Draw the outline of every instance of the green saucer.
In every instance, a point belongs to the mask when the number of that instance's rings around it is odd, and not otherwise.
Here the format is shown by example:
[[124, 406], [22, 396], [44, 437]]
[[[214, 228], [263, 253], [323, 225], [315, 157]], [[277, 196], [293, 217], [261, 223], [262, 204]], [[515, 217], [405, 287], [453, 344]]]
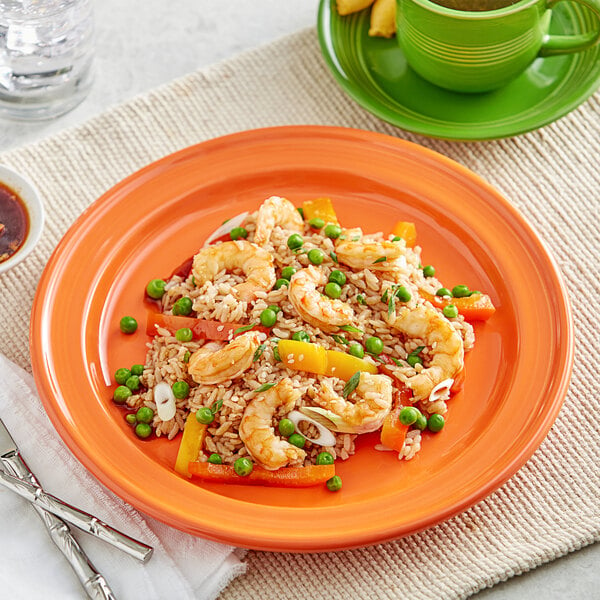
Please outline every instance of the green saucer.
[[[600, 85], [600, 44], [582, 53], [538, 59], [519, 77], [503, 88], [492, 92], [477, 94], [463, 94], [444, 90], [420, 78], [406, 63], [403, 53], [394, 39], [373, 38], [368, 36], [370, 9], [344, 17], [338, 16], [334, 0], [321, 0], [318, 17], [318, 30], [322, 53], [341, 87], [364, 108], [380, 118], [402, 129], [429, 136], [454, 140], [485, 140], [509, 137], [539, 128], [565, 115], [587, 99]], [[594, 28], [594, 18], [588, 10], [575, 3], [562, 2], [553, 9], [551, 34], [571, 34], [589, 31]]]

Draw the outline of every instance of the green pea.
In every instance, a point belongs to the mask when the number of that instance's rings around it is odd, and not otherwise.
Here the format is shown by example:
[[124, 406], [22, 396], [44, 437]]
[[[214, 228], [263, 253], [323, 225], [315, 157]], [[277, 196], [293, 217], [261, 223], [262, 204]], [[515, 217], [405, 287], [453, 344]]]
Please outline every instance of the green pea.
[[280, 312], [281, 310], [281, 308], [279, 306], [275, 305], [269, 305], [267, 308], [275, 312], [276, 314]]
[[427, 426], [429, 430], [436, 433], [442, 430], [445, 424], [445, 420], [443, 416], [439, 414], [433, 414], [428, 418]]
[[181, 342], [188, 342], [192, 340], [193, 338], [193, 333], [191, 329], [189, 328], [181, 328], [176, 331], [175, 336], [176, 339]]
[[356, 342], [353, 342], [349, 347], [348, 351], [351, 355], [362, 359], [364, 356], [364, 349], [362, 345]]
[[185, 381], [176, 381], [172, 386], [172, 391], [174, 396], [178, 399], [182, 399], [186, 398], [189, 394], [189, 384]]
[[295, 268], [291, 266], [286, 266], [288, 267], [284, 267], [281, 271], [281, 278], [287, 280], [288, 282], [295, 273], [296, 273], [296, 269]]
[[119, 405], [124, 404], [127, 400], [132, 394], [132, 392], [129, 388], [124, 385], [120, 385], [114, 390], [113, 397], [114, 402]]
[[410, 366], [414, 368], [417, 364], [423, 364], [421, 357], [415, 354], [409, 354], [407, 358], [407, 361]]
[[209, 407], [202, 407], [196, 411], [196, 418], [199, 423], [204, 424], [211, 424], [214, 419], [214, 415]]
[[334, 458], [332, 454], [326, 451], [323, 451], [318, 454], [316, 458], [316, 464], [319, 465], [330, 465], [334, 463]]
[[366, 339], [365, 343], [365, 347], [368, 352], [375, 355], [379, 355], [383, 350], [383, 341], [378, 337], [374, 336]]
[[325, 222], [322, 218], [316, 217], [317, 218], [310, 219], [308, 222], [311, 228], [316, 229], [320, 229], [324, 227], [325, 223]]
[[144, 369], [144, 365], [139, 364], [135, 364], [130, 368], [131, 375], [141, 376], [143, 373]]
[[419, 412], [419, 415], [413, 425], [417, 429], [421, 430], [422, 432], [425, 428], [426, 429], [428, 421], [426, 416]]
[[135, 318], [129, 316], [125, 316], [120, 319], [120, 329], [123, 333], [128, 334], [133, 334], [137, 330], [138, 324]]
[[404, 239], [400, 236], [397, 236], [397, 235], [392, 238], [392, 242], [402, 241], [400, 240]]
[[188, 297], [182, 297], [177, 300], [174, 304], [172, 309], [173, 315], [179, 315], [188, 316], [192, 312], [192, 308], [193, 304], [191, 299]]
[[154, 299], [161, 299], [165, 292], [166, 281], [159, 279], [153, 279], [148, 283], [146, 288], [146, 292], [148, 296]]
[[332, 282], [326, 284], [324, 290], [325, 294], [330, 298], [335, 299], [339, 298], [341, 296], [342, 290], [339, 284]]
[[333, 224], [329, 224], [325, 226], [324, 232], [327, 237], [331, 239], [335, 239], [339, 238], [342, 232], [341, 228], [337, 225]]
[[452, 296], [456, 297], [457, 298], [466, 297], [470, 295], [470, 291], [468, 287], [469, 286], [464, 285], [460, 285], [454, 286], [452, 290]]
[[395, 294], [398, 299], [402, 302], [409, 302], [412, 296], [408, 289], [404, 286], [400, 286], [397, 290]]
[[289, 281], [288, 280], [283, 278], [279, 278], [276, 282], [274, 287], [275, 289], [279, 289], [284, 286], [288, 286], [289, 285]]
[[356, 297], [357, 304], [366, 305], [367, 303], [364, 296], [365, 295], [359, 294]]
[[136, 421], [139, 423], [147, 423], [147, 424], [151, 423], [154, 417], [154, 411], [150, 408], [145, 406], [141, 406], [137, 411], [135, 415]]
[[436, 296], [444, 297], [445, 296], [451, 296], [452, 294], [450, 290], [446, 288], [442, 287], [436, 291]]
[[347, 279], [345, 274], [341, 271], [336, 269], [331, 272], [329, 276], [328, 281], [332, 283], [335, 283], [341, 287], [346, 283]]
[[305, 445], [306, 440], [303, 435], [296, 433], [292, 433], [288, 438], [288, 442], [293, 445], [299, 448], [303, 448]]
[[135, 428], [135, 433], [139, 438], [144, 439], [148, 438], [152, 432], [152, 428], [149, 424], [145, 423], [138, 423]]
[[248, 237], [248, 231], [243, 227], [234, 227], [230, 232], [230, 236], [231, 240], [233, 240], [244, 239]]
[[263, 310], [260, 314], [260, 321], [263, 326], [268, 327], [273, 327], [277, 320], [277, 313], [270, 308], [268, 308]]
[[212, 464], [222, 464], [222, 459], [220, 455], [216, 453], [212, 453], [208, 458], [208, 462]]
[[310, 342], [310, 337], [308, 333], [302, 330], [300, 331], [294, 332], [292, 335], [292, 339], [296, 341], [306, 342]]
[[131, 375], [132, 374], [130, 370], [126, 368], [120, 368], [116, 370], [115, 375], [115, 381], [119, 384], [123, 385], [125, 384], [127, 380]]
[[128, 424], [133, 425], [137, 422], [135, 414], [131, 413], [130, 413], [125, 416], [125, 420], [126, 420]]
[[183, 357], [183, 361], [184, 363], [188, 363], [191, 356], [191, 353], [188, 351], [186, 351]]
[[287, 241], [288, 248], [292, 250], [301, 248], [304, 243], [303, 237], [299, 233], [295, 233], [290, 235]]
[[435, 268], [431, 265], [425, 265], [422, 270], [425, 277], [433, 277], [435, 274]]
[[444, 316], [450, 319], [457, 318], [458, 316], [458, 310], [456, 306], [452, 304], [448, 304], [448, 305], [444, 307], [442, 311]]
[[307, 256], [310, 262], [315, 265], [319, 265], [323, 263], [324, 259], [324, 252], [318, 248], [314, 248], [308, 252]]
[[249, 476], [253, 469], [253, 464], [251, 460], [245, 457], [242, 457], [237, 459], [234, 463], [234, 470], [236, 474], [242, 477]]
[[402, 424], [407, 426], [411, 425], [417, 421], [420, 412], [417, 408], [413, 407], [405, 407], [401, 409], [399, 415], [399, 419]]
[[284, 418], [279, 421], [278, 426], [278, 430], [281, 435], [287, 438], [292, 435], [295, 431], [295, 425], [290, 419]]
[[340, 476], [336, 475], [326, 481], [326, 485], [329, 490], [333, 492], [339, 491], [342, 487], [342, 480]]
[[135, 391], [139, 390], [140, 386], [140, 380], [139, 376], [133, 375], [132, 375], [126, 380], [125, 384], [131, 391]]

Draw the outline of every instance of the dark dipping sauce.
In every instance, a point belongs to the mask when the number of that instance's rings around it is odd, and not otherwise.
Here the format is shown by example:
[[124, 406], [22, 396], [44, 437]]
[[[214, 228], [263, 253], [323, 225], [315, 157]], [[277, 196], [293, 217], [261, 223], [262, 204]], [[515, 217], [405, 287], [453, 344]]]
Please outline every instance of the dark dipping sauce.
[[23, 244], [29, 231], [29, 217], [24, 204], [20, 197], [11, 189], [0, 182], [0, 263], [11, 257]]

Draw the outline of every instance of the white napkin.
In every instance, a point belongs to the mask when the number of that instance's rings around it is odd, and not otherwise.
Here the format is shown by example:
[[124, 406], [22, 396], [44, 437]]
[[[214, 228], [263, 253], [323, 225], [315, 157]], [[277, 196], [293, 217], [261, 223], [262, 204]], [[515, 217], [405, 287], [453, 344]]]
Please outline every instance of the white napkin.
[[[42, 408], [32, 377], [0, 354], [0, 415], [18, 446], [24, 458], [46, 491], [96, 516], [117, 529], [154, 547], [154, 554], [145, 566], [107, 544], [71, 527], [73, 533], [94, 565], [105, 578], [118, 600], [162, 600], [166, 598], [212, 600], [235, 577], [245, 571], [245, 564], [240, 561], [244, 551], [182, 533], [138, 512], [104, 487], [76, 460], [60, 439]], [[67, 561], [51, 541], [41, 520], [28, 502], [5, 488], [0, 488], [0, 581], [1, 597], [16, 600], [38, 598], [63, 600], [86, 598], [85, 594]]]

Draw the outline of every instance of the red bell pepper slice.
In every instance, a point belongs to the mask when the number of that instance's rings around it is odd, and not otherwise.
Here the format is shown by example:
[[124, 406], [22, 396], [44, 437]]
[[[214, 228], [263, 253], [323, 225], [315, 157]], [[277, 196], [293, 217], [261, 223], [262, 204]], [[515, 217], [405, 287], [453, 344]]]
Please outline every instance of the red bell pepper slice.
[[[246, 326], [239, 323], [226, 323], [182, 316], [168, 315], [156, 312], [148, 315], [146, 330], [147, 335], [153, 336], [156, 335], [156, 326], [169, 330], [173, 335], [178, 329], [187, 328], [191, 329], [195, 339], [205, 339], [223, 341], [227, 341], [234, 338], [237, 334], [233, 334], [230, 338], [230, 333]], [[251, 328], [252, 331], [260, 331], [268, 335], [270, 334], [270, 330], [262, 325], [256, 325]]]
[[303, 487], [310, 487], [324, 483], [335, 475], [335, 465], [312, 465], [301, 467], [285, 467], [272, 472], [256, 465], [248, 476], [240, 476], [236, 474], [232, 465], [214, 464], [206, 462], [190, 462], [188, 468], [189, 473], [200, 480], [220, 483], [246, 485], [257, 485], [292, 488]]

